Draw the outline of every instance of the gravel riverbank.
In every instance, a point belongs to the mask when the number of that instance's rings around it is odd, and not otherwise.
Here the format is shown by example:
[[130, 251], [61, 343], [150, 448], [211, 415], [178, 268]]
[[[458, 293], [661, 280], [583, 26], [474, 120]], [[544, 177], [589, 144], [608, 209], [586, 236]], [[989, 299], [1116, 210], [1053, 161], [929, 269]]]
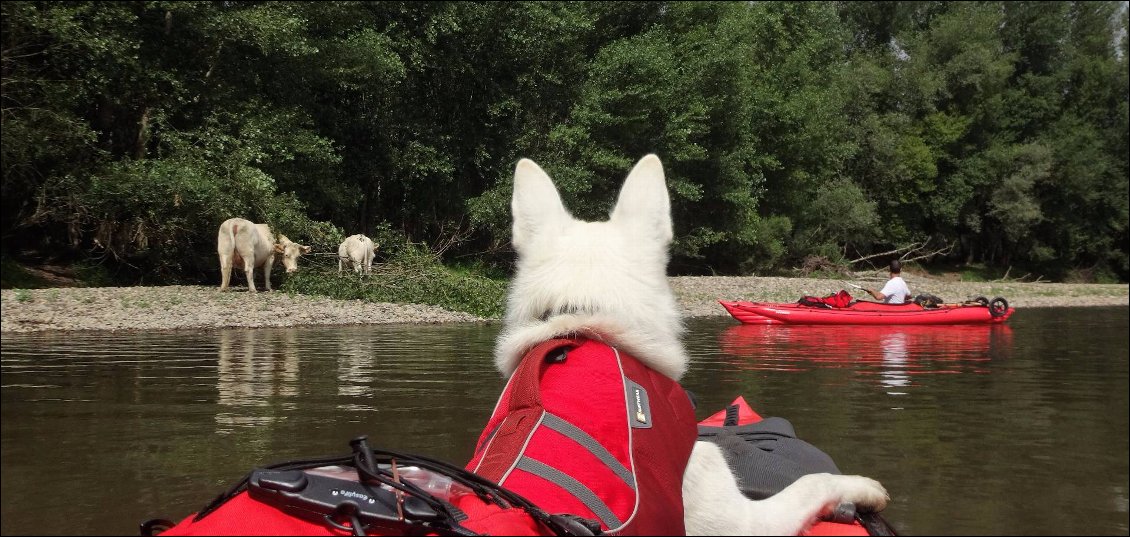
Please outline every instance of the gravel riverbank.
[[[242, 290], [220, 293], [217, 286], [162, 286], [146, 287], [60, 288], [28, 290], [3, 290], [0, 294], [0, 331], [7, 333], [55, 330], [135, 330], [403, 323], [491, 322], [477, 316], [426, 305], [377, 303], [274, 292], [249, 294]], [[932, 293], [952, 303], [976, 296], [1005, 297], [1014, 308], [1130, 305], [1130, 289], [1127, 285], [994, 282], [976, 283], [943, 281], [903, 274], [914, 293]], [[717, 299], [791, 302], [803, 295], [825, 295], [845, 287], [841, 280], [767, 277], [672, 277], [671, 283], [686, 316], [726, 316]], [[879, 288], [882, 278], [861, 278], [854, 281]], [[857, 299], [865, 294], [855, 291]]]

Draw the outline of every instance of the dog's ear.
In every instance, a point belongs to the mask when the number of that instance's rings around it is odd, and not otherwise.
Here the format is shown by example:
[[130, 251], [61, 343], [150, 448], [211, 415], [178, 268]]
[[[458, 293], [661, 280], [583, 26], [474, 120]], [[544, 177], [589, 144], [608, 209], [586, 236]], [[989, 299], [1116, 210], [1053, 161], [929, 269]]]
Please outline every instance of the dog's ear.
[[523, 159], [518, 162], [515, 170], [512, 202], [511, 204], [513, 217], [512, 242], [516, 249], [520, 249], [538, 233], [549, 227], [559, 226], [564, 221], [571, 217], [564, 207], [557, 190], [549, 176], [535, 163], [528, 159]]
[[661, 162], [655, 154], [649, 154], [641, 159], [629, 174], [621, 190], [615, 207], [609, 220], [619, 225], [630, 226], [642, 232], [657, 234], [656, 238], [665, 245], [669, 244], [673, 236], [669, 197], [665, 182], [665, 178]]

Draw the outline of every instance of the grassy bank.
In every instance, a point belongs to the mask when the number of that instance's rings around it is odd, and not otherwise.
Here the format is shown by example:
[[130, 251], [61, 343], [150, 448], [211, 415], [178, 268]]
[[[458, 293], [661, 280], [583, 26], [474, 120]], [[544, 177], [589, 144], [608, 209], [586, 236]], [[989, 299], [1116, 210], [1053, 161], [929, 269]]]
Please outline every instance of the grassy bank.
[[[487, 318], [499, 317], [502, 313], [507, 280], [503, 277], [493, 277], [480, 271], [445, 266], [424, 248], [410, 244], [394, 246], [385, 262], [374, 264], [372, 274], [361, 277], [351, 272], [338, 273], [337, 256], [327, 254], [307, 256], [300, 261], [300, 271], [290, 275], [281, 274], [281, 263], [276, 263], [271, 278], [275, 288], [291, 294], [303, 294], [343, 300], [361, 300], [376, 303], [419, 304], [436, 306], [452, 311], [464, 312]], [[75, 287], [115, 287], [124, 284], [113, 280], [103, 270], [83, 264], [31, 266], [4, 256], [0, 276], [0, 288], [16, 290], [15, 296], [28, 297], [27, 290]], [[233, 275], [233, 284], [237, 289], [247, 284], [242, 271], [236, 270]], [[257, 286], [263, 287], [262, 274], [256, 273]], [[218, 275], [215, 282], [200, 282], [206, 285], [218, 284]]]
[[427, 252], [414, 248], [404, 248], [386, 263], [375, 263], [371, 275], [359, 275], [349, 272], [338, 273], [337, 260], [307, 263], [300, 272], [288, 276], [281, 287], [285, 292], [318, 295], [344, 300], [358, 299], [367, 301], [406, 304], [424, 304], [442, 307], [447, 310], [465, 312], [488, 318], [496, 318], [502, 315], [507, 280], [494, 278], [468, 270], [460, 270], [443, 265]]

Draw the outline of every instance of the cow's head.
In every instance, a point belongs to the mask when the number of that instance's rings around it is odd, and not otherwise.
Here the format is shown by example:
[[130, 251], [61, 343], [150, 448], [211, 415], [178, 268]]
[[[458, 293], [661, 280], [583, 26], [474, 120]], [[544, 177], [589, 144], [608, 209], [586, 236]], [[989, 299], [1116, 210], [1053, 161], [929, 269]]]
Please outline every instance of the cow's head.
[[307, 253], [311, 250], [311, 246], [304, 246], [294, 242], [285, 236], [280, 234], [278, 243], [275, 244], [275, 252], [282, 255], [282, 262], [287, 273], [292, 273], [298, 270], [297, 260], [303, 254]]

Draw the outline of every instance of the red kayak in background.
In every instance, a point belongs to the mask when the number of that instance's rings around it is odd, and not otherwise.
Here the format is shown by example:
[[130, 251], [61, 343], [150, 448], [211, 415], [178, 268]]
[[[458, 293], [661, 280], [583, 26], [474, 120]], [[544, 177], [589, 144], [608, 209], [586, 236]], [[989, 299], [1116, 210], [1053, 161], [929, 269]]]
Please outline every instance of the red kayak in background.
[[845, 307], [813, 306], [796, 303], [775, 303], [719, 300], [720, 304], [736, 319], [746, 324], [802, 324], [915, 325], [994, 324], [1005, 322], [1014, 312], [1003, 298], [999, 297], [983, 303], [943, 304], [933, 307], [924, 307], [915, 303], [889, 304], [865, 301], [853, 302]]

